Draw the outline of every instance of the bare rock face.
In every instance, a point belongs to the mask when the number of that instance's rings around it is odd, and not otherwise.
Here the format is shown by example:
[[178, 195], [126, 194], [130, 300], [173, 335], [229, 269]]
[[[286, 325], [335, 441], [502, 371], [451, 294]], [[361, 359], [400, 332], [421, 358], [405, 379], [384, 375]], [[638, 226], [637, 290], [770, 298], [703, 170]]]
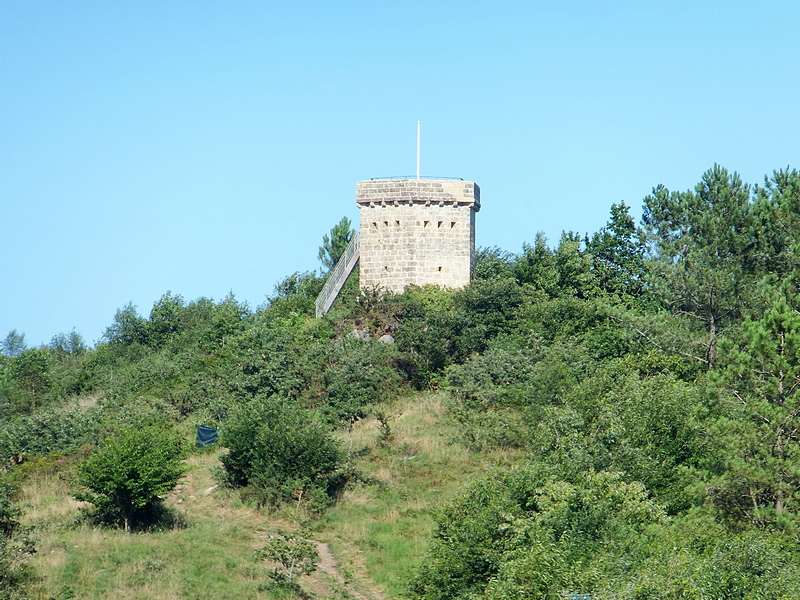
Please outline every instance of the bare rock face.
[[348, 336], [353, 338], [358, 339], [362, 341], [369, 341], [371, 338], [368, 330], [364, 329], [359, 329], [355, 328]]
[[395, 343], [395, 339], [392, 335], [388, 334], [384, 334], [386, 335], [381, 336], [378, 341], [387, 344], [393, 344]]

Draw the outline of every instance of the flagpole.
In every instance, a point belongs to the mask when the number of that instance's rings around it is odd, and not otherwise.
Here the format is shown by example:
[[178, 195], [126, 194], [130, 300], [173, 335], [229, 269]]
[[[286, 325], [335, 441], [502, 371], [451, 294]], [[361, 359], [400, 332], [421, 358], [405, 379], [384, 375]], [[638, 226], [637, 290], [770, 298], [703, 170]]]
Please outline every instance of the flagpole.
[[420, 178], [420, 122], [418, 119], [417, 124], [417, 148], [416, 171], [416, 179], [419, 180]]

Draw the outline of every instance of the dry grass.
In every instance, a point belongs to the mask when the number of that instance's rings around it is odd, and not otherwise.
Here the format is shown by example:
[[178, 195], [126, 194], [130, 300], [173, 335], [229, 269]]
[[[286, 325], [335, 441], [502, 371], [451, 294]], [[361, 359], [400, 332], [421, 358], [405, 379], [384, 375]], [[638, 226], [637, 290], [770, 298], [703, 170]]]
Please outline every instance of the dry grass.
[[60, 523], [76, 514], [83, 503], [76, 500], [70, 496], [69, 487], [63, 472], [47, 472], [45, 473], [34, 473], [27, 478], [20, 501], [24, 511], [21, 521], [26, 525], [50, 523]]
[[91, 394], [93, 395], [86, 396], [78, 399], [77, 404], [82, 408], [89, 408], [97, 404], [102, 395], [98, 394]]

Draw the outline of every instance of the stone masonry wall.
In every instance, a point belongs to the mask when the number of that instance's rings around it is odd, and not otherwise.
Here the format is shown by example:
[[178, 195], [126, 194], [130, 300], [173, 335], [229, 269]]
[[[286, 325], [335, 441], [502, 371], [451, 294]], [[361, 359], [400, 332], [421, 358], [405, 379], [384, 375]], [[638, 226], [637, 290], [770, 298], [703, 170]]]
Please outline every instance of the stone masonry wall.
[[422, 285], [435, 284], [452, 288], [462, 287], [470, 283], [475, 261], [475, 214], [480, 208], [480, 188], [472, 182], [448, 180], [379, 180], [357, 182], [357, 201], [360, 211], [360, 287], [375, 287], [400, 293], [410, 284]]

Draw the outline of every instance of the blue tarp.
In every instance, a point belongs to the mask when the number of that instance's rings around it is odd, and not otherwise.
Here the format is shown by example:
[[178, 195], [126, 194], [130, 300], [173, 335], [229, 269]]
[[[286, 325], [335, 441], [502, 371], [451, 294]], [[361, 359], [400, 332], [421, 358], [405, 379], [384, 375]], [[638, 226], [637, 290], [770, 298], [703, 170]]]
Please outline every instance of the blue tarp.
[[205, 446], [216, 443], [218, 439], [218, 429], [213, 428], [203, 425], [199, 425], [197, 429], [196, 444], [199, 447]]

